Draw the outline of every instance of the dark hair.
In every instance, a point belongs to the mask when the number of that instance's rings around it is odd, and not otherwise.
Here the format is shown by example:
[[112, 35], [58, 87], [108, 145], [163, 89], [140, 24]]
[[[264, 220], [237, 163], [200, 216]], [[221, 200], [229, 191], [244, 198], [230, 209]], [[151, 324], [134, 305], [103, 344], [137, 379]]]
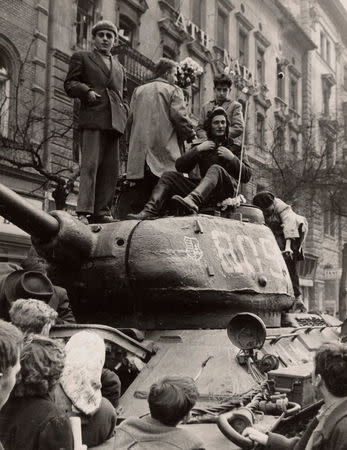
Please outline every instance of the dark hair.
[[267, 191], [261, 191], [256, 194], [253, 199], [253, 204], [263, 210], [266, 209], [271, 206], [274, 202], [274, 196], [271, 192]]
[[195, 404], [198, 398], [198, 392], [194, 380], [189, 377], [183, 377], [174, 376], [170, 377], [166, 377], [155, 383], [151, 386], [148, 398], [149, 408], [153, 418], [168, 426], [176, 426], [189, 412]]
[[36, 335], [32, 335], [24, 345], [21, 355], [21, 365], [20, 378], [15, 388], [14, 394], [16, 397], [39, 396], [45, 396], [50, 393], [58, 382], [63, 371], [65, 359], [65, 352], [63, 346], [59, 343], [47, 337]]
[[167, 71], [171, 70], [172, 68], [176, 66], [176, 62], [173, 60], [166, 58], [160, 58], [160, 60], [156, 64], [154, 69], [154, 73], [155, 77], [163, 77], [163, 75], [165, 75]]
[[55, 325], [54, 324], [58, 316], [57, 312], [51, 307], [43, 301], [35, 299], [17, 299], [12, 305], [10, 309], [9, 314], [12, 323], [20, 329], [24, 333], [30, 333], [41, 334], [43, 327], [47, 324]]
[[225, 85], [229, 88], [231, 88], [232, 84], [232, 80], [229, 75], [223, 74], [219, 74], [214, 77], [214, 87]]
[[316, 375], [320, 374], [329, 392], [336, 397], [342, 397], [347, 396], [347, 345], [340, 343], [325, 343], [317, 351], [315, 355], [315, 373]]
[[213, 110], [208, 112], [207, 115], [206, 119], [204, 123], [204, 127], [203, 127], [206, 132], [209, 139], [213, 139], [212, 132], [212, 119], [218, 115], [222, 115], [225, 117], [226, 121], [226, 129], [224, 138], [227, 142], [228, 138], [229, 128], [229, 121], [228, 116], [224, 108], [220, 107], [215, 107]]
[[22, 341], [23, 337], [21, 332], [13, 325], [0, 319], [0, 372], [6, 373], [8, 369], [15, 366], [19, 358], [19, 353], [22, 345]]

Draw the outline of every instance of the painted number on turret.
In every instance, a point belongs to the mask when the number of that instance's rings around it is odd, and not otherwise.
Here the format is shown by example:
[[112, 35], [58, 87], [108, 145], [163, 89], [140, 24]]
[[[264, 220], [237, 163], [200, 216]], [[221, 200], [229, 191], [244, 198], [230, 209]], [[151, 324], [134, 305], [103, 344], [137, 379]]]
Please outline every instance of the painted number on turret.
[[223, 270], [226, 274], [259, 272], [270, 272], [273, 277], [281, 279], [285, 276], [276, 256], [275, 242], [266, 238], [255, 238], [244, 235], [240, 235], [232, 236], [225, 231], [213, 230], [211, 233], [221, 264]]

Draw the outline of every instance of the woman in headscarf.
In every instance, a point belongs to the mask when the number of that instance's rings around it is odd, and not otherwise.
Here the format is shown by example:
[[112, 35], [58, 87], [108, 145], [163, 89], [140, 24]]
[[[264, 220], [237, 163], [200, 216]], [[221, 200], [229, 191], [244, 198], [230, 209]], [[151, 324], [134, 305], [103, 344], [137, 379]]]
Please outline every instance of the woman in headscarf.
[[21, 369], [19, 378], [10, 398], [0, 413], [0, 438], [6, 450], [58, 450], [62, 449], [73, 450], [74, 446], [72, 431], [68, 416], [55, 405], [52, 399], [54, 389], [60, 379], [64, 365], [65, 352], [63, 347], [53, 340], [43, 336], [31, 335], [23, 348], [21, 355]]
[[82, 425], [82, 442], [89, 447], [97, 446], [109, 439], [113, 435], [116, 423], [116, 412], [112, 405], [107, 399], [102, 397], [101, 388], [101, 375], [105, 360], [105, 345], [103, 339], [94, 333], [86, 331], [82, 331], [73, 335], [65, 346], [66, 358], [64, 370], [59, 384], [56, 389], [55, 396], [57, 405], [61, 408], [70, 416], [80, 416]]

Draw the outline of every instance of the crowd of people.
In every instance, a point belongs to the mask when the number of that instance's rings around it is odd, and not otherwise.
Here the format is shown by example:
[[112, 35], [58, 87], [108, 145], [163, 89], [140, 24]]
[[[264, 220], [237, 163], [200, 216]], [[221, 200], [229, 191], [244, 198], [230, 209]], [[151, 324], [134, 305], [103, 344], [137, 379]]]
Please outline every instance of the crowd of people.
[[[148, 414], [141, 417], [129, 417], [116, 427], [117, 414], [113, 404], [102, 395], [102, 374], [105, 358], [105, 344], [100, 337], [92, 332], [82, 331], [73, 335], [65, 346], [60, 342], [46, 336], [47, 326], [56, 318], [54, 311], [40, 300], [30, 300], [31, 307], [25, 307], [34, 323], [20, 319], [17, 326], [0, 319], [0, 450], [81, 450], [85, 448], [93, 448], [105, 443], [113, 450], [140, 449], [144, 450], [162, 449], [202, 450], [208, 447], [193, 432], [179, 425], [186, 422], [192, 409], [198, 400], [199, 394], [194, 380], [188, 377], [167, 376], [151, 385], [148, 396]], [[315, 354], [312, 382], [319, 396], [324, 399], [324, 404], [316, 417], [311, 421], [302, 437], [288, 439], [276, 433], [265, 434], [256, 428], [245, 428], [243, 435], [268, 449], [347, 450], [347, 345], [340, 343], [322, 344]], [[71, 418], [80, 418], [83, 447], [77, 447]], [[11, 317], [18, 319], [17, 313], [23, 310], [23, 303], [29, 300], [17, 300], [11, 309]]]
[[[214, 98], [202, 107], [199, 123], [195, 130], [189, 118], [182, 90], [176, 85], [177, 69], [175, 62], [163, 57], [155, 66], [155, 79], [136, 89], [131, 99], [130, 110], [123, 100], [126, 83], [125, 70], [111, 52], [118, 33], [115, 25], [107, 21], [100, 21], [92, 29], [94, 48], [92, 52], [77, 52], [72, 56], [64, 87], [68, 95], [80, 99], [81, 159], [81, 176], [77, 212], [79, 220], [85, 224], [113, 222], [110, 206], [114, 196], [119, 166], [119, 138], [125, 131], [129, 136], [128, 181], [142, 181], [149, 189], [149, 198], [141, 211], [129, 214], [128, 219], [154, 219], [163, 215], [170, 200], [187, 213], [196, 213], [208, 203], [216, 204], [236, 196], [239, 182], [246, 183], [251, 179], [252, 169], [240, 143], [244, 127], [241, 103], [229, 99], [232, 81], [225, 73], [214, 78]], [[198, 392], [193, 379], [172, 376], [159, 380], [151, 386], [148, 398], [149, 416], [128, 418], [116, 428], [117, 416], [116, 412], [121, 392], [121, 384], [116, 372], [105, 368], [105, 343], [97, 334], [79, 330], [65, 343], [49, 338], [50, 329], [54, 324], [75, 323], [66, 290], [53, 284], [47, 275], [46, 264], [32, 249], [23, 264], [0, 263], [0, 318], [0, 367], [0, 441], [6, 450], [77, 450], [70, 418], [80, 418], [82, 444], [91, 448], [113, 439], [115, 449], [204, 449], [205, 445], [192, 433], [178, 426], [189, 414], [198, 399]], [[265, 435], [252, 428], [246, 430], [245, 435], [268, 448], [323, 449], [345, 450], [347, 418], [347, 350], [345, 344], [323, 346], [315, 356], [314, 384], [323, 395], [325, 406], [303, 439], [289, 440], [274, 434]], [[271, 228], [284, 255], [293, 284], [297, 307], [302, 308], [296, 265], [302, 254], [303, 241], [307, 230], [307, 221], [270, 192], [260, 192], [253, 199], [254, 204], [263, 210], [266, 224]]]

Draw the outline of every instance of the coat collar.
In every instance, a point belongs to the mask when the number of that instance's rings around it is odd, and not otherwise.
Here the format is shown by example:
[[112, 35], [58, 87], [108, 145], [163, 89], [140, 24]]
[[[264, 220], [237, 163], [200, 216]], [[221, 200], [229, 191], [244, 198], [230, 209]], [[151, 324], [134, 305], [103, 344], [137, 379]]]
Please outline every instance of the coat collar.
[[109, 78], [112, 72], [113, 65], [112, 62], [112, 54], [110, 59], [111, 61], [111, 70], [108, 69], [101, 56], [96, 50], [95, 50], [89, 53], [90, 58], [103, 72], [107, 78]]

